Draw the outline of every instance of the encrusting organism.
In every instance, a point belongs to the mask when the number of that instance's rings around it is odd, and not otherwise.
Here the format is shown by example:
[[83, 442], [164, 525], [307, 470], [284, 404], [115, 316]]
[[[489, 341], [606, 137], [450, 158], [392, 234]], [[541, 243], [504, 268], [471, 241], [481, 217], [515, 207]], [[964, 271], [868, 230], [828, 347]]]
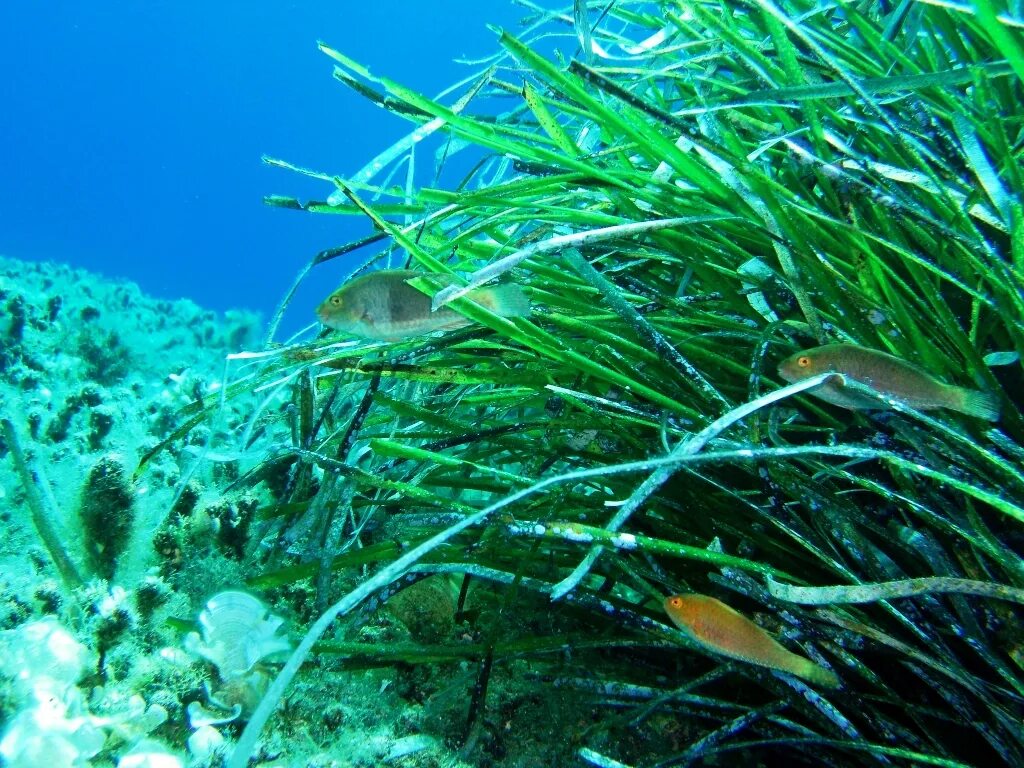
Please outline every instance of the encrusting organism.
[[134, 520], [133, 504], [134, 496], [126, 472], [116, 457], [110, 455], [100, 458], [90, 469], [81, 490], [79, 513], [85, 533], [85, 546], [91, 571], [108, 580], [113, 578], [118, 559], [127, 545]]
[[239, 714], [252, 709], [263, 694], [271, 677], [263, 662], [292, 648], [288, 640], [276, 634], [285, 620], [270, 613], [265, 605], [254, 596], [242, 591], [229, 590], [218, 593], [209, 599], [199, 618], [202, 631], [189, 633], [184, 640], [186, 650], [209, 661], [218, 669], [219, 682], [210, 694], [211, 701]]

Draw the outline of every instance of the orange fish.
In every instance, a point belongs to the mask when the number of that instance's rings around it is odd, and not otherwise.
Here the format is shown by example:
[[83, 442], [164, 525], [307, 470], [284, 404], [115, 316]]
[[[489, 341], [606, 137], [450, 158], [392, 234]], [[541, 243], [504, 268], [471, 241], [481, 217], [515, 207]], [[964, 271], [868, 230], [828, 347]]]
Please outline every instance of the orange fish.
[[755, 623], [719, 600], [709, 596], [693, 593], [666, 597], [662, 605], [672, 622], [694, 640], [710, 650], [735, 659], [793, 674], [813, 684], [831, 688], [839, 687], [839, 679], [834, 673], [803, 657], [789, 651]]
[[[408, 284], [410, 279], [428, 274], [412, 270], [381, 270], [349, 280], [319, 305], [316, 312], [324, 326], [364, 338], [385, 341], [395, 341], [440, 330], [451, 330], [469, 325], [473, 322], [446, 306], [431, 312], [431, 298]], [[529, 301], [519, 286], [507, 283], [472, 290], [466, 297], [497, 314], [506, 317], [524, 317], [530, 314]], [[430, 277], [443, 286], [455, 283], [455, 277], [431, 273]]]
[[[999, 407], [994, 397], [988, 393], [942, 383], [916, 367], [892, 355], [852, 344], [834, 343], [796, 353], [778, 365], [778, 374], [786, 381], [792, 383], [826, 372], [833, 372], [870, 387], [883, 394], [919, 410], [949, 408], [971, 416], [993, 421], [999, 419]], [[851, 409], [885, 408], [884, 403], [865, 394], [849, 390], [843, 383], [830, 381], [812, 390], [812, 394], [832, 404]]]

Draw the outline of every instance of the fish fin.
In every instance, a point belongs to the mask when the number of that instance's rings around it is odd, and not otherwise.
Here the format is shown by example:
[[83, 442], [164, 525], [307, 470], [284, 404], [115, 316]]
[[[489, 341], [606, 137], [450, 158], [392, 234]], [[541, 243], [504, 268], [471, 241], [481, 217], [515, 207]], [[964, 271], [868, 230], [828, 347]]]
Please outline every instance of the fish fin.
[[478, 289], [470, 293], [469, 297], [496, 314], [505, 317], [524, 317], [529, 316], [531, 309], [529, 300], [519, 285], [512, 283], [505, 283], [491, 287]]
[[954, 408], [965, 414], [989, 421], [998, 421], [1000, 416], [1000, 408], [997, 398], [991, 393], [982, 391], [958, 388], [955, 400]]

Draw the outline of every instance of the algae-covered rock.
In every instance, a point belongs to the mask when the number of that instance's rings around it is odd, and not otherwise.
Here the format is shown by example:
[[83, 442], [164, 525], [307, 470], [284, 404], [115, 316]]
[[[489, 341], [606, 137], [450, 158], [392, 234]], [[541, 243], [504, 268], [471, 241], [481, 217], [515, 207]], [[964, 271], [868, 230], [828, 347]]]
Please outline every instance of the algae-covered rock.
[[85, 535], [85, 546], [90, 569], [96, 574], [109, 580], [113, 577], [119, 555], [123, 552], [128, 541], [134, 517], [132, 490], [124, 468], [115, 456], [109, 455], [101, 458], [93, 465], [81, 490], [79, 512]]
[[387, 611], [405, 626], [414, 640], [424, 644], [434, 644], [444, 641], [450, 636], [454, 626], [454, 617], [456, 606], [456, 594], [447, 575], [435, 575], [414, 583], [391, 597], [386, 604]]
[[254, 496], [236, 496], [222, 497], [203, 510], [213, 523], [216, 541], [226, 556], [241, 559], [244, 554], [244, 547], [248, 540], [248, 531], [259, 504]]

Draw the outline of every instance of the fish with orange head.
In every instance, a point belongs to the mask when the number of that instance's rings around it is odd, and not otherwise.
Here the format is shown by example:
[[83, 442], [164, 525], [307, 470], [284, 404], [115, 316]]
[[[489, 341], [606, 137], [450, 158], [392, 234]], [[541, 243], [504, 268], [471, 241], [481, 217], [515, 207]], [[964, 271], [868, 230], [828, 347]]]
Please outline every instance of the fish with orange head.
[[886, 407], [884, 401], [845, 385], [847, 378], [870, 388], [881, 394], [919, 410], [947, 408], [972, 416], [991, 421], [999, 420], [999, 407], [995, 397], [989, 393], [944, 383], [913, 365], [893, 355], [849, 343], [833, 343], [795, 353], [778, 364], [778, 375], [791, 384], [824, 373], [838, 374], [810, 392], [814, 395], [834, 405], [850, 409], [878, 409]]
[[834, 673], [810, 660], [786, 649], [767, 632], [752, 621], [721, 601], [706, 595], [691, 593], [672, 595], [664, 599], [663, 606], [672, 622], [698, 644], [716, 653], [738, 660], [789, 673], [801, 678], [812, 684], [835, 689], [841, 684]]

